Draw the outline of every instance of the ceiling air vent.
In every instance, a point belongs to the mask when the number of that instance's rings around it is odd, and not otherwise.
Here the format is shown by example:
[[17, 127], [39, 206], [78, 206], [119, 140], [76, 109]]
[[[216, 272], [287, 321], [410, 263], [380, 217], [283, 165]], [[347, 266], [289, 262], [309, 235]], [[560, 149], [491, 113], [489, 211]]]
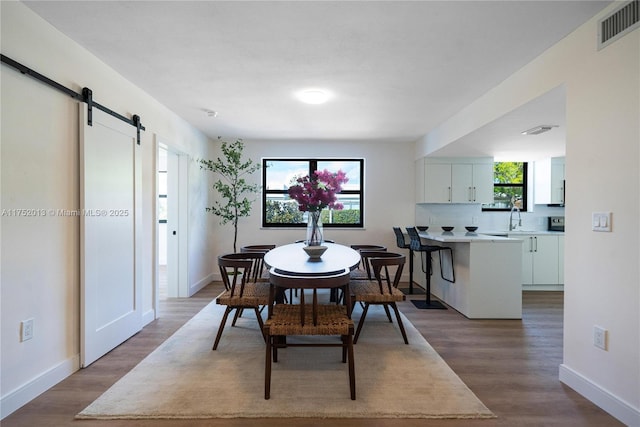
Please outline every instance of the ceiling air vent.
[[606, 17], [599, 21], [598, 32], [598, 50], [602, 49], [635, 29], [640, 27], [640, 0], [632, 0], [614, 11]]
[[541, 125], [521, 132], [522, 135], [538, 135], [542, 133], [544, 133], [550, 130], [555, 127], [558, 127], [558, 125]]

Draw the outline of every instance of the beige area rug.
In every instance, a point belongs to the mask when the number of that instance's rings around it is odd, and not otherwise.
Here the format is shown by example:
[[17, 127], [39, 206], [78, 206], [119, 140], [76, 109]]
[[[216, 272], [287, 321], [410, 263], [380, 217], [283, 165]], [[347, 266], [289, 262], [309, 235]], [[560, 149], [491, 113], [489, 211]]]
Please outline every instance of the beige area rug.
[[[132, 370], [75, 417], [81, 419], [169, 419], [303, 417], [326, 418], [495, 418], [491, 411], [481, 402], [424, 339], [408, 320], [403, 317], [410, 344], [405, 345], [395, 323], [389, 323], [382, 309], [372, 307], [355, 350], [357, 400], [350, 401], [347, 366], [341, 362], [341, 348], [293, 347], [279, 350], [279, 362], [273, 365], [270, 400], [264, 400], [264, 376], [265, 346], [253, 314], [247, 312], [234, 328], [226, 327], [217, 351], [210, 350], [224, 309], [213, 301]], [[355, 309], [354, 320], [358, 318], [361, 310]]]

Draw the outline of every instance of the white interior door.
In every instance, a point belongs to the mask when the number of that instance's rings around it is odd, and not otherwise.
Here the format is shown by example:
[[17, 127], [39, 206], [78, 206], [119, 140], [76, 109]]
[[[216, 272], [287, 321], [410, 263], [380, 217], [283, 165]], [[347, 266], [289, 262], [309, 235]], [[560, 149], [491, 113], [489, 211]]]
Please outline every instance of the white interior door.
[[167, 258], [167, 279], [168, 297], [177, 297], [181, 296], [179, 290], [179, 246], [178, 244], [179, 208], [178, 198], [179, 194], [178, 177], [179, 159], [177, 154], [173, 151], [167, 150], [167, 221], [166, 226]]
[[141, 235], [141, 169], [140, 146], [136, 144], [136, 128], [98, 110], [93, 108], [93, 126], [87, 126], [87, 105], [82, 103], [80, 118], [80, 169], [81, 245], [81, 366], [87, 366], [140, 330], [142, 326], [140, 249]]
[[189, 156], [173, 148], [164, 141], [159, 140], [159, 153], [162, 152], [165, 160], [166, 194], [166, 222], [165, 227], [159, 227], [163, 234], [160, 238], [166, 244], [163, 248], [166, 261], [167, 297], [190, 297], [188, 274], [188, 178]]

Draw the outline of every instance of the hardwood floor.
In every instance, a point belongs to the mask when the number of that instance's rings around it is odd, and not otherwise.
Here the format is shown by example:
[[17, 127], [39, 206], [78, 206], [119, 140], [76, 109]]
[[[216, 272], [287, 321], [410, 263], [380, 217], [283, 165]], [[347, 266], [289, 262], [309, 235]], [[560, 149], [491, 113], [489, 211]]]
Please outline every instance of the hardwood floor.
[[[74, 416], [101, 394], [214, 298], [221, 291], [221, 284], [213, 283], [190, 299], [168, 299], [161, 302], [161, 318], [86, 369], [79, 371], [1, 421], [3, 427], [67, 426], [84, 427], [172, 426], [223, 426], [228, 427], [251, 426], [274, 427], [282, 425], [308, 427], [324, 426], [341, 427], [389, 427], [438, 426], [448, 427], [469, 426], [473, 427], [520, 426], [618, 426], [622, 424], [563, 384], [558, 381], [558, 369], [562, 359], [563, 294], [559, 292], [525, 292], [523, 298], [523, 320], [470, 320], [453, 310], [418, 310], [408, 299], [423, 299], [425, 294], [411, 296], [399, 306], [401, 310], [456, 373], [498, 418], [489, 420], [334, 419], [262, 419], [164, 420], [75, 420]], [[408, 391], [404, 398], [414, 400], [418, 406], [423, 398]], [[157, 390], [164, 394], [171, 390]]]

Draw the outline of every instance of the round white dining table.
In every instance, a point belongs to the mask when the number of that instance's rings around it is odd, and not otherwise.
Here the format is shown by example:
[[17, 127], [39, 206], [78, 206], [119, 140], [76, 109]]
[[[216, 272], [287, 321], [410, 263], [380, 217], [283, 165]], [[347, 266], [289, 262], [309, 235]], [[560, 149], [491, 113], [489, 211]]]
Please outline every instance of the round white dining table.
[[333, 243], [324, 243], [327, 249], [320, 259], [311, 259], [303, 249], [305, 243], [295, 243], [276, 247], [265, 254], [264, 261], [267, 266], [274, 268], [284, 273], [288, 273], [308, 275], [314, 275], [316, 274], [320, 276], [346, 269], [353, 270], [361, 260], [359, 252], [347, 246]]

